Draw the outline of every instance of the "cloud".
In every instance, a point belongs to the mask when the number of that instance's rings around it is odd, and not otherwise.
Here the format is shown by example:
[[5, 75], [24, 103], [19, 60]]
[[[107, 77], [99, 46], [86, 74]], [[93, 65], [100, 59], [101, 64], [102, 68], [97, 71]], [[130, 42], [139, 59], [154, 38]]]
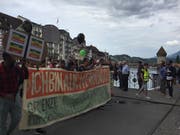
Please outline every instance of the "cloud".
[[[154, 56], [157, 50], [163, 45], [167, 48], [168, 53], [179, 50], [180, 38], [180, 34], [179, 16], [180, 10], [179, 6], [180, 0], [33, 0], [29, 1], [19, 0], [15, 0], [12, 2], [6, 1], [1, 1], [0, 8], [1, 12], [14, 16], [21, 15], [35, 22], [43, 25], [48, 24], [52, 24], [56, 25], [61, 29], [68, 29], [72, 37], [77, 36], [77, 34], [81, 32], [86, 35], [86, 40], [88, 44], [93, 44], [103, 51], [105, 47], [107, 51], [111, 54], [127, 54], [135, 56], [149, 57]], [[57, 18], [59, 19], [59, 24], [56, 24]], [[40, 8], [39, 5], [43, 5], [43, 8]], [[173, 41], [170, 40], [177, 39]]]
[[168, 46], [173, 46], [180, 45], [180, 41], [176, 40], [171, 40], [173, 41], [168, 41], [164, 44]]
[[[138, 18], [148, 18], [152, 16], [162, 10], [169, 10], [177, 7], [178, 5], [178, 0], [103, 0], [103, 3], [102, 0], [96, 1], [98, 0], [63, 0], [67, 3], [82, 6], [91, 6], [101, 8], [108, 11], [108, 13], [110, 16], [119, 17], [126, 17], [135, 16]], [[54, 0], [55, 3], [59, 1], [60, 0]]]
[[[84, 13], [84, 17], [83, 15], [82, 18], [87, 18], [87, 15], [91, 21], [92, 20], [93, 20], [102, 25], [106, 25], [106, 26], [111, 28], [128, 27], [147, 27], [151, 26], [152, 22], [155, 25], [161, 23], [171, 20], [174, 22], [176, 18], [170, 18], [169, 16], [175, 17], [178, 12], [173, 10], [178, 10], [178, 0], [97, 0], [66, 0], [55, 0], [51, 1], [48, 1], [57, 8], [61, 8], [63, 2], [63, 6], [67, 4], [67, 7], [73, 7], [73, 5], [75, 9], [80, 9], [76, 12], [73, 13], [80, 14]], [[161, 22], [158, 21], [161, 20]]]

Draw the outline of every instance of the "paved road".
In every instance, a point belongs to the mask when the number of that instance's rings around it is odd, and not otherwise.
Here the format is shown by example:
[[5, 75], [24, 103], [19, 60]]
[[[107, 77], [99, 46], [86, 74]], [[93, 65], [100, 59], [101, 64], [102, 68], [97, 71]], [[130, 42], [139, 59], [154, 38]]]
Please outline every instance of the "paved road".
[[[124, 94], [118, 95], [119, 89], [114, 89], [116, 96], [112, 98], [110, 102], [103, 106], [77, 117], [64, 121], [57, 123], [45, 128], [47, 131], [47, 135], [180, 135], [180, 121], [179, 110], [180, 112], [180, 107], [177, 102], [178, 96], [179, 94], [177, 94], [176, 99], [172, 100], [173, 99], [165, 99], [161, 102], [158, 101], [159, 97], [155, 96], [157, 98], [145, 101], [143, 97], [141, 98], [131, 97], [134, 95], [134, 91], [128, 91], [129, 94], [125, 93], [128, 98], [121, 96]], [[23, 132], [21, 131], [17, 131], [12, 135], [30, 135], [34, 134], [34, 131]], [[175, 102], [178, 106], [173, 106]], [[172, 130], [168, 130], [169, 127]], [[155, 94], [151, 94], [152, 96]]]

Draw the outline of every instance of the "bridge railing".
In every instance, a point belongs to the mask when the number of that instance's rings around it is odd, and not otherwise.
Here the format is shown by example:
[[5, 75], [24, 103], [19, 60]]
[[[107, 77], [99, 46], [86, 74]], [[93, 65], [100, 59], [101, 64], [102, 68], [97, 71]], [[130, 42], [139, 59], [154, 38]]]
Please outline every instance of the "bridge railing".
[[[152, 90], [159, 89], [160, 83], [160, 79], [156, 69], [149, 69], [150, 75], [152, 79], [151, 81], [151, 78], [148, 82], [148, 90]], [[128, 80], [128, 87], [134, 89], [139, 89], [139, 87], [137, 77], [137, 69], [133, 68], [130, 69], [130, 74]], [[118, 81], [114, 81], [114, 85], [115, 87], [119, 87], [120, 86], [119, 83], [119, 79]]]

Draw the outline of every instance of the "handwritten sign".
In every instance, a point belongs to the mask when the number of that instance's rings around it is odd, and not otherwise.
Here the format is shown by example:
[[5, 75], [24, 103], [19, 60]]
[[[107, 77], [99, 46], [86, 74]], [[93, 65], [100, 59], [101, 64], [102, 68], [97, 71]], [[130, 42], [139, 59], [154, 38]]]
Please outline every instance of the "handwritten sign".
[[110, 75], [109, 68], [104, 68], [96, 69], [88, 71], [80, 72], [73, 72], [61, 70], [53, 69], [41, 69], [41, 67], [38, 71], [35, 69], [29, 69], [30, 74], [28, 82], [26, 82], [28, 85], [25, 84], [24, 88], [23, 103], [22, 115], [22, 119], [20, 123], [20, 129], [30, 129], [44, 127], [52, 124], [56, 122], [60, 121], [76, 116], [93, 109], [106, 103], [111, 98], [110, 93]]
[[11, 29], [9, 35], [8, 41], [6, 47], [6, 52], [7, 52], [16, 56], [18, 56], [23, 57], [24, 55], [27, 43], [28, 36], [25, 34], [21, 32], [14, 30]]
[[44, 48], [44, 41], [42, 39], [34, 37], [35, 36], [31, 36], [30, 41], [28, 47], [27, 55], [26, 58], [32, 60], [37, 61], [41, 61], [42, 56]]

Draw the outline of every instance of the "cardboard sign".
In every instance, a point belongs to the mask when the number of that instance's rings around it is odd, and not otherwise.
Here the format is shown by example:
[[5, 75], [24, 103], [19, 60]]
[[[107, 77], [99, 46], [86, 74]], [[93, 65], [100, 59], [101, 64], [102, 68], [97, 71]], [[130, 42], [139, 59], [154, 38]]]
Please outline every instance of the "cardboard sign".
[[6, 52], [10, 53], [8, 54], [14, 54], [12, 55], [23, 57], [25, 52], [26, 47], [28, 38], [28, 35], [24, 34], [24, 33], [14, 30], [11, 29], [9, 35], [8, 41], [6, 47]]
[[32, 60], [37, 61], [41, 61], [44, 48], [44, 41], [42, 39], [32, 36], [31, 36], [29, 41], [27, 53], [26, 58]]

